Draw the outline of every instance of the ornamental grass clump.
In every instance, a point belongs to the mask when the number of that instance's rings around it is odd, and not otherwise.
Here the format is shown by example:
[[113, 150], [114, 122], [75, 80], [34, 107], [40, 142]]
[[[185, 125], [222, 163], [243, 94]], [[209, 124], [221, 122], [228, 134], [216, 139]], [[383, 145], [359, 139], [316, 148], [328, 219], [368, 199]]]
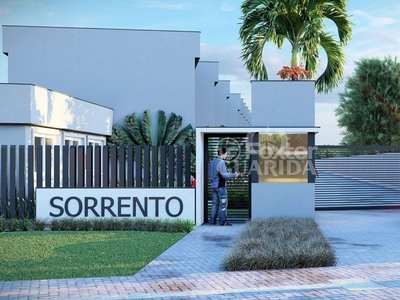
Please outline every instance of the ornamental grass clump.
[[316, 222], [310, 218], [295, 218], [283, 217], [279, 218], [258, 219], [253, 221], [249, 221], [240, 233], [238, 238], [231, 249], [224, 258], [222, 265], [222, 269], [229, 271], [298, 268], [323, 267], [332, 266], [336, 264], [336, 258], [333, 250], [322, 234]]

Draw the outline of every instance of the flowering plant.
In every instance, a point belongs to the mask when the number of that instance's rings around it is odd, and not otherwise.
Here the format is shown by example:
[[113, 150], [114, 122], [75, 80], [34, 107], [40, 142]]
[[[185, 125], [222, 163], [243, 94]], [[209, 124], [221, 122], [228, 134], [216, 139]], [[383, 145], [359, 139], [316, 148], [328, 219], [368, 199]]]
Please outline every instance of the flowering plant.
[[284, 81], [285, 79], [292, 80], [300, 80], [311, 79], [312, 76], [308, 70], [305, 70], [303, 65], [298, 66], [292, 67], [285, 66], [276, 74], [279, 75]]

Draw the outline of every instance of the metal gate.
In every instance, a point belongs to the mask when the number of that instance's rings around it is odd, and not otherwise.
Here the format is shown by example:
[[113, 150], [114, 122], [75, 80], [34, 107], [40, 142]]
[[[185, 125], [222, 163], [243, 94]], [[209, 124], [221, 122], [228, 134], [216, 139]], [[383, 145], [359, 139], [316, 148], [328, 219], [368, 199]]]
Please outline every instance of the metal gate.
[[315, 165], [318, 171], [318, 176], [315, 181], [315, 198], [316, 210], [337, 209], [383, 208], [400, 207], [400, 147], [380, 146], [318, 146], [316, 153]]
[[[205, 136], [204, 163], [204, 168], [207, 179], [205, 181], [205, 197], [204, 201], [205, 213], [204, 220], [209, 221], [212, 203], [212, 193], [208, 176], [208, 168], [209, 164], [214, 157], [217, 156], [217, 151], [219, 147], [226, 147], [228, 154], [226, 160], [226, 167], [229, 172], [248, 172], [249, 168], [250, 156], [247, 150], [247, 144], [249, 139], [246, 134], [210, 134]], [[227, 181], [228, 199], [228, 221], [243, 221], [250, 218], [250, 198], [250, 184], [248, 176], [245, 176], [232, 179]]]

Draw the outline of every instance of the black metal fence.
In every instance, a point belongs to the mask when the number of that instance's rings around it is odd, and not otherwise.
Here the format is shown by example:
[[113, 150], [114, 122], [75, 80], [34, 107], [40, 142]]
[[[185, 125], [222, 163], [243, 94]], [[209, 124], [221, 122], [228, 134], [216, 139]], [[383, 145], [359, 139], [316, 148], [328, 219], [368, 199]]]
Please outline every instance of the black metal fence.
[[317, 146], [315, 164], [319, 176], [315, 181], [315, 201], [317, 210], [336, 209], [390, 208], [400, 207], [400, 147], [378, 146]]
[[7, 218], [13, 218], [34, 217], [35, 203], [35, 187], [80, 187], [145, 188], [167, 188], [190, 187], [191, 163], [191, 147], [173, 146], [110, 146], [6, 146], [2, 145], [0, 151], [0, 216]]
[[[190, 187], [190, 178], [192, 165], [190, 147], [124, 146], [119, 147], [97, 146], [0, 146], [0, 216], [11, 218], [34, 217], [36, 187], [71, 187], [158, 188]], [[337, 146], [317, 146], [315, 165], [319, 175], [316, 179], [315, 196], [316, 210], [332, 209], [379, 208], [400, 207], [400, 147], [370, 146], [359, 147]]]

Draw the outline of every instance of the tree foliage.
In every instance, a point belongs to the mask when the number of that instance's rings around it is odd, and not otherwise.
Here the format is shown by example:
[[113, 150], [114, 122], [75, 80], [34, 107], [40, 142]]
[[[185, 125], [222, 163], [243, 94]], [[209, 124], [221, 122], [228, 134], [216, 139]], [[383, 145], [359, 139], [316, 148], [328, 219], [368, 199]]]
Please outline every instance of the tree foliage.
[[346, 83], [344, 92], [339, 93], [339, 106], [335, 111], [338, 118], [338, 126], [344, 128], [341, 144], [350, 145], [400, 145], [400, 63], [397, 62], [397, 58], [385, 57], [384, 59], [374, 58], [363, 58], [359, 61], [355, 63], [356, 67], [353, 75], [348, 78]]
[[[136, 112], [126, 116], [125, 121], [125, 127], [119, 124], [115, 125], [112, 131], [112, 135], [107, 140], [108, 145], [126, 146], [133, 145], [146, 146], [144, 145], [157, 146], [190, 146], [191, 158], [191, 168], [194, 173], [195, 169], [195, 139], [194, 130], [191, 124], [189, 124], [182, 128], [182, 117], [172, 112], [168, 118], [163, 110], [159, 110], [157, 116], [156, 128], [153, 130], [152, 125], [152, 116], [150, 110], [145, 110], [140, 119], [140, 115]], [[155, 138], [153, 138], [153, 131], [155, 132]]]
[[[305, 67], [312, 75], [316, 74], [320, 58], [319, 52], [322, 48], [327, 56], [327, 65], [325, 70], [316, 82], [316, 88], [319, 93], [331, 91], [342, 79], [345, 58], [342, 48], [351, 39], [351, 24], [346, 8], [347, 0], [245, 0], [241, 7], [243, 21], [239, 33], [242, 44], [242, 57], [249, 72], [256, 80], [268, 80], [267, 70], [263, 61], [263, 50], [266, 43], [271, 42], [281, 49], [285, 40], [291, 44], [292, 52], [291, 67], [293, 68], [300, 65], [300, 57], [305, 63]], [[337, 28], [338, 40], [331, 34], [325, 31], [325, 19], [333, 22]]]

